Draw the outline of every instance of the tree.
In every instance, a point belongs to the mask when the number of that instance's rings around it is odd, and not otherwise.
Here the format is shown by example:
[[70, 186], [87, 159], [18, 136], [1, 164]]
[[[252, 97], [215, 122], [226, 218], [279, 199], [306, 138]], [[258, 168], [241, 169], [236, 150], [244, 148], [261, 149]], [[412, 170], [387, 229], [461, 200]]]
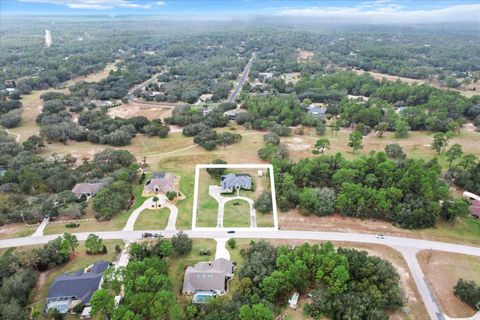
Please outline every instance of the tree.
[[115, 307], [115, 303], [114, 298], [107, 290], [103, 289], [97, 289], [90, 300], [91, 310], [91, 316], [97, 316], [100, 318], [106, 318], [110, 319], [113, 313]]
[[334, 190], [329, 188], [314, 189], [312, 188], [304, 188], [299, 196], [299, 203], [302, 213], [307, 214], [312, 213], [319, 216], [323, 216], [332, 214], [335, 210], [335, 205], [336, 195]]
[[[215, 178], [220, 178], [220, 176], [224, 174], [226, 170], [226, 168], [207, 168], [207, 173], [208, 171], [209, 175]], [[216, 159], [212, 161], [212, 164], [218, 164], [222, 165], [227, 164], [227, 162], [221, 159]]]
[[406, 158], [406, 154], [403, 151], [402, 147], [398, 144], [387, 144], [385, 147], [385, 152], [386, 154], [389, 158], [401, 160]]
[[72, 254], [75, 255], [75, 248], [78, 247], [79, 243], [77, 237], [74, 235], [73, 235], [70, 233], [65, 232], [63, 236], [62, 242], [66, 244], [70, 249]]
[[445, 135], [444, 133], [438, 132], [440, 133], [435, 133], [433, 137], [433, 141], [431, 145], [431, 148], [437, 152], [437, 154], [440, 154], [444, 147], [446, 142]]
[[447, 158], [449, 162], [449, 169], [451, 166], [453, 161], [454, 161], [459, 158], [463, 155], [462, 147], [460, 144], [456, 143], [455, 144], [450, 147], [450, 148], [446, 153]]
[[315, 149], [323, 155], [325, 151], [325, 150], [329, 149], [330, 145], [330, 141], [327, 139], [325, 138], [321, 138], [323, 139], [318, 139], [315, 144]]
[[458, 297], [463, 301], [472, 307], [472, 308], [477, 309], [480, 307], [480, 287], [473, 281], [467, 281], [460, 278], [454, 288], [454, 294]]
[[104, 251], [105, 246], [104, 246], [102, 238], [101, 238], [95, 234], [89, 234], [89, 235], [86, 240], [85, 245], [88, 254], [89, 253], [94, 254], [103, 253]]
[[459, 165], [465, 170], [470, 170], [475, 164], [477, 160], [477, 159], [474, 155], [470, 154], [465, 154], [460, 160], [458, 164]]
[[360, 132], [356, 131], [353, 131], [349, 136], [349, 141], [348, 146], [352, 148], [352, 153], [354, 154], [356, 150], [361, 149], [363, 149], [362, 140], [363, 140], [363, 136]]
[[30, 151], [34, 153], [38, 153], [39, 152], [46, 147], [44, 143], [42, 138], [38, 136], [34, 135], [33, 135], [23, 142], [23, 146], [25, 150]]
[[232, 249], [234, 249], [236, 246], [236, 242], [234, 238], [230, 238], [227, 242], [227, 245]]
[[182, 255], [187, 253], [188, 252], [192, 249], [192, 239], [189, 238], [187, 234], [186, 234], [182, 231], [180, 231], [180, 232], [173, 236], [172, 239], [172, 244], [173, 248], [177, 253]]
[[166, 196], [169, 201], [170, 201], [174, 200], [177, 195], [177, 192], [172, 190], [168, 191], [167, 190]]
[[373, 128], [377, 131], [377, 135], [379, 138], [383, 137], [384, 133], [387, 131], [389, 126], [387, 122], [380, 122]]
[[398, 138], [404, 138], [408, 136], [409, 134], [409, 127], [407, 122], [402, 120], [400, 120], [395, 123], [395, 137]]
[[240, 307], [239, 314], [240, 320], [270, 320], [274, 319], [274, 315], [272, 310], [262, 304], [254, 304], [253, 306], [245, 305], [244, 305]]
[[255, 202], [254, 204], [254, 208], [258, 210], [258, 211], [262, 213], [266, 213], [271, 212], [273, 207], [272, 206], [271, 192], [267, 191], [264, 191], [258, 198]]
[[152, 200], [155, 204], [155, 207], [158, 207], [158, 201], [160, 200], [158, 196], [154, 196], [152, 199]]

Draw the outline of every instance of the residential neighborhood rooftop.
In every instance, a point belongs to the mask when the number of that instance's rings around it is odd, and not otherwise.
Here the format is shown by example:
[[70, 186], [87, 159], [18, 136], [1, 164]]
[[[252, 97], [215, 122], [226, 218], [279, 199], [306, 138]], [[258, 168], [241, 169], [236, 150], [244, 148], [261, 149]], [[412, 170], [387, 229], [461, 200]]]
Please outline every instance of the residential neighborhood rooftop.
[[211, 262], [200, 262], [193, 266], [188, 266], [185, 272], [183, 287], [182, 292], [185, 294], [192, 294], [198, 291], [210, 291], [219, 294], [224, 294], [226, 291], [226, 286], [227, 280], [233, 276], [233, 269], [234, 267], [232, 262], [222, 257]]
[[225, 175], [221, 176], [221, 192], [228, 193], [241, 189], [246, 190], [252, 190], [253, 186], [252, 179], [250, 175], [246, 174], [237, 174], [232, 173]]

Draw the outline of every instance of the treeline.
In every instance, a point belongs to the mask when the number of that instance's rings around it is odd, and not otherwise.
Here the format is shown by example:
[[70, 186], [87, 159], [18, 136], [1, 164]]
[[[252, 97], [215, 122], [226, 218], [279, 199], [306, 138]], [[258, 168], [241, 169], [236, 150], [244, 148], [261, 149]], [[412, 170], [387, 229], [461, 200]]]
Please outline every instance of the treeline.
[[22, 120], [20, 108], [23, 106], [20, 100], [20, 96], [19, 92], [15, 92], [9, 93], [0, 89], [0, 125], [6, 128], [13, 128], [18, 126]]
[[17, 251], [13, 248], [8, 249], [0, 257], [0, 319], [15, 319], [22, 320], [30, 319], [30, 316], [37, 316], [40, 310], [34, 310], [30, 312], [26, 309], [31, 291], [36, 287], [39, 273], [53, 268], [58, 265], [61, 265], [69, 261], [71, 256], [78, 245], [78, 241], [75, 236], [65, 233], [64, 235], [49, 242], [41, 248], [25, 251]]
[[[88, 141], [97, 144], [106, 144], [116, 146], [122, 146], [130, 144], [132, 138], [138, 133], [165, 138], [168, 134], [169, 130], [169, 126], [163, 123], [161, 119], [149, 120], [143, 116], [132, 117], [128, 119], [117, 118], [112, 118], [107, 114], [108, 110], [107, 106], [100, 107], [90, 104], [85, 104], [82, 99], [74, 95], [67, 95], [60, 93], [50, 92], [41, 96], [44, 101], [42, 111], [37, 117], [36, 121], [41, 127], [40, 132], [40, 136], [46, 139], [47, 143], [56, 141], [66, 143], [70, 140], [81, 141]], [[76, 113], [78, 117], [77, 122], [73, 122], [72, 114]]]
[[[364, 218], [372, 218], [386, 220], [404, 228], [425, 228], [434, 226], [437, 219], [451, 202], [448, 195], [448, 186], [441, 180], [441, 169], [436, 158], [426, 162], [422, 160], [404, 159], [390, 160], [383, 152], [368, 155], [351, 161], [344, 159], [340, 153], [333, 156], [321, 156], [310, 159], [304, 159], [294, 163], [287, 159], [272, 159], [274, 165], [277, 195], [277, 202], [280, 209], [285, 210], [293, 209], [298, 206], [304, 214], [329, 215], [337, 212], [345, 216]], [[455, 204], [462, 208], [464, 214], [467, 207], [460, 204]], [[439, 202], [444, 201], [444, 209]]]
[[446, 175], [446, 178], [452, 181], [458, 186], [462, 188], [475, 194], [480, 194], [480, 162], [478, 158], [470, 154], [460, 155], [456, 164], [449, 169]]
[[[104, 180], [108, 186], [102, 190], [102, 194], [115, 192], [114, 203], [110, 202], [108, 197], [103, 203], [98, 205], [97, 218], [102, 219], [108, 218], [125, 208], [131, 196], [131, 188], [130, 183], [136, 179], [137, 166], [135, 157], [127, 151], [107, 149], [95, 155], [91, 161], [84, 159], [79, 164], [76, 158], [68, 155], [62, 157], [56, 156], [51, 159], [45, 159], [37, 154], [41, 149], [43, 144], [41, 138], [32, 136], [21, 145], [5, 133], [0, 132], [0, 164], [6, 171], [0, 178], [0, 224], [11, 222], [24, 222], [35, 223], [42, 220], [47, 215], [53, 218], [59, 216], [67, 216], [73, 218], [80, 218], [84, 213], [85, 203], [77, 200], [74, 194], [70, 191], [76, 183], [92, 180]], [[102, 197], [96, 201], [101, 201]]]
[[275, 247], [264, 241], [252, 242], [249, 248], [241, 252], [246, 261], [238, 272], [240, 282], [238, 289], [233, 294], [231, 299], [216, 298], [208, 304], [188, 306], [193, 315], [187, 319], [228, 319], [241, 320], [254, 319], [269, 320], [274, 319], [274, 315], [285, 307], [288, 300], [294, 292], [311, 295], [311, 299], [305, 307], [306, 313], [316, 319], [324, 317], [332, 318], [371, 319], [388, 319], [388, 314], [403, 306], [403, 293], [399, 284], [399, 275], [390, 263], [377, 257], [369, 257], [367, 253], [349, 249], [335, 249], [331, 243], [319, 245], [311, 245], [307, 243], [295, 248], [285, 246]]
[[209, 150], [213, 150], [219, 145], [226, 147], [228, 145], [240, 142], [243, 137], [239, 134], [233, 133], [226, 131], [218, 134], [213, 128], [225, 127], [229, 120], [224, 116], [223, 112], [231, 109], [234, 104], [228, 103], [223, 103], [213, 110], [211, 110], [200, 108], [194, 108], [191, 106], [178, 106], [174, 108], [171, 118], [166, 119], [166, 123], [179, 125], [184, 127], [182, 131], [183, 135], [190, 137], [194, 137], [194, 142]]

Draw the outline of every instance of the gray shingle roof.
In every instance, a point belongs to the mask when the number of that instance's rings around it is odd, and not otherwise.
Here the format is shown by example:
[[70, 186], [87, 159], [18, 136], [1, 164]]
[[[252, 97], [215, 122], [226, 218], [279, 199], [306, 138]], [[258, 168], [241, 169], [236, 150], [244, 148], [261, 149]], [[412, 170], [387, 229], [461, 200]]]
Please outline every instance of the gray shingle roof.
[[308, 112], [309, 113], [315, 115], [324, 116], [327, 110], [327, 108], [322, 108], [311, 105], [307, 108]]
[[93, 196], [101, 189], [105, 186], [105, 182], [99, 182], [95, 183], [80, 183], [76, 184], [72, 190], [72, 191], [76, 196], [78, 199], [82, 197], [83, 193], [87, 196]]
[[231, 173], [226, 175], [221, 176], [221, 184], [222, 192], [231, 192], [236, 189], [252, 190], [252, 179], [250, 175], [246, 174], [235, 174]]
[[187, 294], [191, 294], [197, 291], [212, 291], [220, 294], [225, 292], [226, 288], [226, 279], [233, 277], [233, 263], [227, 259], [219, 258], [212, 262], [200, 262], [193, 266], [188, 267], [185, 272], [184, 280], [182, 292]]
[[169, 173], [154, 173], [153, 178], [149, 180], [145, 183], [144, 189], [144, 193], [161, 192], [165, 193], [169, 191], [176, 191], [175, 189], [176, 175]]
[[108, 268], [109, 262], [101, 261], [94, 264], [89, 272], [80, 271], [72, 274], [64, 274], [57, 277], [49, 288], [47, 299], [62, 297], [75, 297], [84, 303], [88, 303], [93, 294], [99, 287], [104, 270]]

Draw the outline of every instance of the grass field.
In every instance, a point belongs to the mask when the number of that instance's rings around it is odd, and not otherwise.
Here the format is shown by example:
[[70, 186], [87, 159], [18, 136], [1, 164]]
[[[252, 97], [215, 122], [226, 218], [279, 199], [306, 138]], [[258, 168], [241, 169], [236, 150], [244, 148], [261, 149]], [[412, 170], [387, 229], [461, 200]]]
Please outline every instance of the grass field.
[[3, 226], [0, 227], [0, 240], [3, 239], [13, 238], [24, 237], [32, 235], [38, 227], [38, 225], [26, 225], [22, 223], [13, 223], [15, 224], [10, 224]]
[[122, 249], [124, 245], [123, 241], [115, 240], [105, 240], [104, 243], [106, 245], [108, 252], [102, 255], [87, 255], [85, 252], [84, 242], [80, 242], [75, 252], [75, 256], [72, 257], [70, 261], [63, 265], [54, 268], [45, 272], [41, 273], [37, 286], [31, 294], [30, 298], [31, 304], [36, 310], [41, 310], [45, 301], [49, 288], [55, 277], [61, 274], [73, 272], [83, 269], [92, 264], [99, 261], [114, 261], [118, 258], [114, 248], [118, 244]]
[[238, 199], [227, 202], [224, 206], [224, 212], [223, 227], [250, 227], [250, 206], [248, 202], [244, 200]]
[[[174, 254], [170, 259], [168, 263], [169, 267], [169, 271], [168, 271], [172, 284], [173, 289], [176, 294], [178, 299], [183, 300], [188, 300], [185, 296], [181, 295], [184, 273], [186, 267], [194, 264], [201, 261], [210, 261], [215, 259], [215, 255], [216, 243], [213, 239], [193, 239], [192, 251], [186, 255], [181, 256]], [[199, 255], [201, 250], [211, 250], [211, 255], [207, 256], [203, 255]]]
[[432, 290], [444, 313], [451, 317], [469, 317], [475, 314], [475, 311], [469, 306], [463, 302], [452, 293], [459, 278], [475, 281], [478, 284], [480, 284], [480, 257], [435, 251], [429, 251], [425, 250], [418, 253], [417, 257], [423, 271]]
[[219, 180], [214, 178], [209, 175], [206, 169], [201, 169], [199, 175], [199, 189], [197, 209], [197, 218], [196, 223], [198, 227], [214, 227], [217, 225], [218, 207], [218, 202], [214, 198], [209, 195], [209, 185], [219, 185]]
[[438, 221], [436, 227], [420, 230], [410, 230], [397, 227], [388, 222], [371, 219], [364, 220], [347, 217], [343, 217], [339, 215], [320, 217], [314, 215], [306, 216], [300, 214], [298, 210], [292, 210], [287, 212], [279, 212], [279, 224], [282, 229], [297, 230], [310, 230], [327, 231], [352, 232], [376, 234], [380, 233], [386, 235], [408, 237], [433, 240], [445, 242], [473, 244], [474, 245], [480, 245], [480, 221], [471, 217], [459, 218], [453, 227], [450, 224], [443, 221]]
[[136, 230], [165, 229], [167, 225], [170, 213], [170, 210], [167, 208], [163, 208], [159, 209], [153, 209], [155, 210], [147, 209], [143, 210], [138, 217], [135, 223], [134, 228]]

